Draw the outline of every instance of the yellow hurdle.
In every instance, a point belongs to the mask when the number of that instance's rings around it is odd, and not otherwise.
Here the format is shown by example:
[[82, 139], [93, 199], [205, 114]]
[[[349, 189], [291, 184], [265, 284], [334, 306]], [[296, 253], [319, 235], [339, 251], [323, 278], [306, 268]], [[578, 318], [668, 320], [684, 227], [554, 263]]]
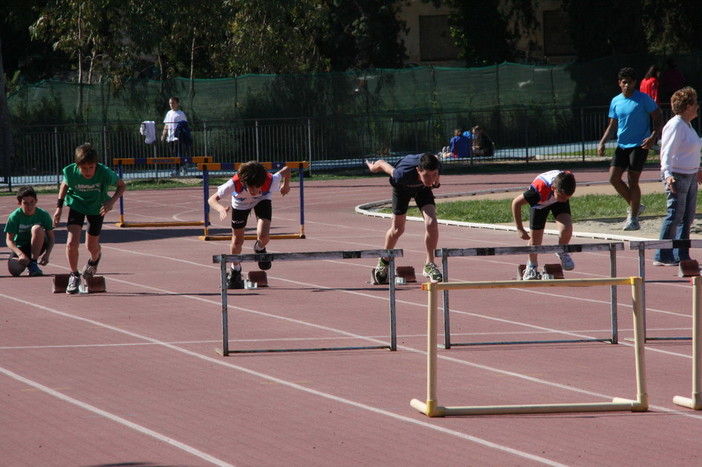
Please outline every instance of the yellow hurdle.
[[[425, 402], [414, 398], [410, 403], [412, 407], [430, 417], [458, 415], [513, 414], [612, 411], [646, 411], [648, 407], [648, 397], [646, 391], [646, 385], [644, 355], [644, 335], [642, 309], [642, 281], [640, 277], [629, 278], [573, 279], [531, 281], [516, 280], [491, 282], [487, 281], [469, 282], [423, 283], [421, 288], [428, 292], [427, 321], [427, 391]], [[631, 285], [634, 316], [634, 340], [637, 394], [635, 399], [615, 398], [610, 402], [545, 404], [446, 407], [438, 405], [437, 392], [437, 307], [439, 291], [446, 290], [471, 289], [554, 287], [588, 287], [603, 285]]]

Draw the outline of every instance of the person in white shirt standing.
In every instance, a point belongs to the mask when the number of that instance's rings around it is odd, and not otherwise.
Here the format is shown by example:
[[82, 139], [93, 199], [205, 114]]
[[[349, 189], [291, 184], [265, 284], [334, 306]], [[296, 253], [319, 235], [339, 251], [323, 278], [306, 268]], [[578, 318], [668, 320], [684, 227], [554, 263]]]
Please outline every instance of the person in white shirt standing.
[[[696, 131], [692, 128], [691, 121], [697, 117], [698, 110], [697, 93], [692, 87], [684, 87], [674, 93], [671, 99], [671, 107], [675, 115], [665, 125], [662, 132], [660, 160], [661, 158], [661, 177], [664, 184], [667, 201], [667, 215], [663, 221], [659, 239], [685, 240], [690, 238], [690, 228], [695, 216], [697, 200], [698, 184], [702, 183], [702, 174], [700, 170], [700, 153], [702, 143]], [[653, 266], [676, 266], [681, 261], [690, 260], [688, 247], [675, 249], [658, 249], [654, 256]]]
[[[176, 130], [178, 122], [185, 121], [187, 122], [187, 116], [180, 108], [180, 100], [178, 96], [174, 96], [169, 99], [169, 105], [170, 109], [167, 113], [163, 121], [164, 123], [164, 128], [162, 133], [161, 140], [167, 142], [171, 156], [176, 157], [182, 157], [182, 148], [178, 139], [176, 136]], [[179, 166], [175, 169], [177, 174]]]

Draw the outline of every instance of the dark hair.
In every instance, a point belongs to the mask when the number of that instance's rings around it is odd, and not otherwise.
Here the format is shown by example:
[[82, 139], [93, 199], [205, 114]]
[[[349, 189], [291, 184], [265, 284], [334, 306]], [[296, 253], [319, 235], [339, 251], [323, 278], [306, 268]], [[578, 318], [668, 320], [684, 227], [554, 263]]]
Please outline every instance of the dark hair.
[[636, 79], [636, 73], [634, 69], [630, 67], [625, 67], [621, 69], [620, 69], [618, 73], [618, 80], [621, 80], [625, 78], [630, 78], [634, 81], [638, 80]]
[[430, 153], [424, 153], [421, 157], [417, 166], [420, 171], [431, 170], [439, 170], [439, 161], [435, 155]]
[[659, 67], [656, 65], [651, 65], [647, 71], [644, 77], [646, 79], [653, 77], [657, 77], [660, 71]]
[[37, 199], [37, 196], [35, 191], [33, 187], [31, 186], [23, 186], [18, 189], [17, 195], [17, 199], [20, 203], [21, 202], [23, 198], [29, 196], [34, 198]]
[[267, 175], [267, 171], [263, 165], [255, 161], [252, 161], [241, 164], [238, 170], [240, 181], [245, 185], [255, 187], [262, 187], [266, 181]]
[[97, 163], [99, 158], [97, 152], [90, 143], [84, 143], [76, 148], [75, 153], [75, 163], [78, 165], [94, 163]]
[[575, 191], [576, 187], [576, 183], [574, 175], [569, 171], [561, 171], [555, 178], [552, 186], [553, 186], [554, 191], [558, 191], [566, 195], [571, 196]]
[[180, 104], [180, 98], [177, 96], [173, 96], [168, 100], [172, 100], [177, 103]]

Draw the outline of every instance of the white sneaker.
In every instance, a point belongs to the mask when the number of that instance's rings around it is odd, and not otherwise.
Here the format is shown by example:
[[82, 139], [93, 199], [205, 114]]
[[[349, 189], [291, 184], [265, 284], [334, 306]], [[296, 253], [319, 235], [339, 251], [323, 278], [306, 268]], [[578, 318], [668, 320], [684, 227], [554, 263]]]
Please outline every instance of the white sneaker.
[[525, 280], [536, 280], [540, 279], [540, 275], [538, 272], [537, 268], [532, 266], [527, 265], [527, 266], [524, 270], [522, 279]]
[[574, 269], [574, 262], [571, 257], [569, 253], [565, 252], [563, 253], [556, 253], [556, 255], [560, 260], [561, 265], [563, 269], [564, 270], [569, 271]]

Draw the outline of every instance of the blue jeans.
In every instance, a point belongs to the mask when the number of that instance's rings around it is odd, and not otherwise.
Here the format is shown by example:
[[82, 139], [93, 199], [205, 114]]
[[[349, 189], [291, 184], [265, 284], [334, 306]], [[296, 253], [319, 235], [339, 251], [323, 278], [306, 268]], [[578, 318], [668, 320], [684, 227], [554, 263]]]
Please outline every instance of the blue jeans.
[[[690, 229], [695, 216], [698, 189], [696, 174], [688, 174], [672, 173], [675, 180], [674, 186], [676, 194], [666, 188], [667, 206], [667, 215], [663, 221], [659, 239], [685, 240], [690, 238]], [[655, 251], [654, 260], [668, 263], [690, 260], [688, 247], [678, 249], [660, 249]]]

